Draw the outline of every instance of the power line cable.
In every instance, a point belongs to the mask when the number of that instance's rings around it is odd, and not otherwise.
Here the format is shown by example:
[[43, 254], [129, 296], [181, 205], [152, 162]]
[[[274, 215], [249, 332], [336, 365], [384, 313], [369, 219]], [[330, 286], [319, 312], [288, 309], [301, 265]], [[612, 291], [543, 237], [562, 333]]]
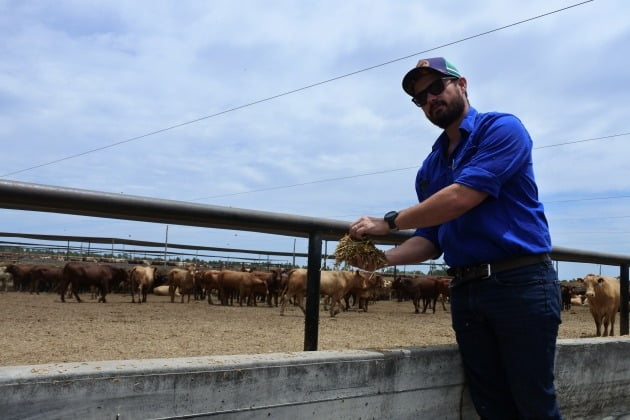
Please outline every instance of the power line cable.
[[566, 221], [587, 220], [592, 220], [613, 219], [625, 219], [630, 218], [630, 216], [599, 216], [595, 217], [578, 217], [558, 218], [554, 218], [554, 221], [559, 222]]
[[[316, 180], [293, 184], [278, 186], [268, 187], [260, 189], [244, 191], [240, 192], [203, 197], [193, 199], [190, 201], [197, 201], [241, 195], [260, 192], [291, 188], [301, 186], [337, 181], [381, 174], [382, 174], [413, 169], [417, 169], [418, 165], [409, 167], [397, 168], [366, 173]], [[554, 144], [536, 147], [533, 148], [534, 150], [568, 145], [592, 141], [605, 140], [618, 137], [630, 135], [630, 132], [592, 138], [570, 141]], [[566, 202], [564, 201], [551, 201], [547, 203]], [[574, 200], [566, 200], [569, 201], [582, 201], [582, 199], [576, 199]], [[608, 197], [611, 198], [621, 198], [626, 196], [620, 197]], [[595, 200], [595, 198], [590, 199], [583, 199], [586, 200]]]
[[1, 175], [0, 177], [6, 177], [58, 163], [135, 141], [179, 128], [239, 110], [286, 96], [329, 83], [345, 78], [382, 67], [423, 54], [477, 38], [502, 30], [565, 11], [595, 1], [593, 0], [588, 0], [571, 5], [513, 23], [440, 45], [432, 48], [361, 69], [325, 80], [248, 103], [231, 108], [212, 114], [157, 130], [100, 147], [51, 161]]
[[574, 144], [593, 141], [610, 139], [618, 137], [630, 135], [630, 131], [625, 133], [622, 133], [593, 138], [573, 141], [566, 142], [543, 146], [539, 146], [534, 148], [534, 150], [548, 148], [561, 146]]
[[630, 195], [620, 195], [618, 196], [596, 197], [589, 198], [571, 199], [562, 200], [544, 201], [544, 204], [559, 203], [579, 202], [582, 201], [589, 201], [608, 200], [613, 199], [630, 198]]

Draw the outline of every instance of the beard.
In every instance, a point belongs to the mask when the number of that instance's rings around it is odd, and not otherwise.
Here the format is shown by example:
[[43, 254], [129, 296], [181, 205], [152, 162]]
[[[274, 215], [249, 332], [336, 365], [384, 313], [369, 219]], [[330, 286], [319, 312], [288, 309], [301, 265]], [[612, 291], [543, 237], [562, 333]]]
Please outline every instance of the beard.
[[425, 113], [428, 119], [435, 125], [443, 129], [445, 129], [461, 117], [465, 109], [465, 98], [460, 92], [449, 104], [441, 100], [437, 100], [431, 103], [429, 109]]

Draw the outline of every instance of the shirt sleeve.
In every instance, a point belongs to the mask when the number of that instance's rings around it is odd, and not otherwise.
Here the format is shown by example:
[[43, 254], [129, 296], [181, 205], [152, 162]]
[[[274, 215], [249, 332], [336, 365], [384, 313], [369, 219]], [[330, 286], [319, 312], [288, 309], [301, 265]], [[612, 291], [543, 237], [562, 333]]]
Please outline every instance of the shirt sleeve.
[[[435, 154], [438, 153], [434, 150], [431, 155], [427, 157], [418, 171], [415, 182], [415, 188], [418, 200], [420, 202], [424, 201], [431, 193], [424, 184], [428, 183], [426, 174], [427, 170], [430, 173], [435, 172], [435, 168], [432, 165], [432, 158], [436, 159]], [[414, 236], [421, 236], [433, 243], [440, 255], [443, 252], [439, 242], [438, 234], [439, 226], [434, 226], [432, 227], [420, 228], [416, 229]]]
[[442, 255], [443, 251], [439, 243], [438, 236], [438, 232], [439, 226], [433, 226], [435, 227], [421, 228], [417, 228], [413, 236], [418, 236], [423, 237], [433, 243], [438, 253], [438, 255], [434, 258], [437, 258]]
[[467, 153], [472, 153], [471, 157], [455, 176], [454, 182], [485, 192], [494, 197], [498, 197], [503, 184], [526, 165], [531, 164], [531, 156], [532, 142], [528, 133], [518, 118], [508, 114], [498, 114], [481, 124], [476, 132], [471, 133], [471, 146]]

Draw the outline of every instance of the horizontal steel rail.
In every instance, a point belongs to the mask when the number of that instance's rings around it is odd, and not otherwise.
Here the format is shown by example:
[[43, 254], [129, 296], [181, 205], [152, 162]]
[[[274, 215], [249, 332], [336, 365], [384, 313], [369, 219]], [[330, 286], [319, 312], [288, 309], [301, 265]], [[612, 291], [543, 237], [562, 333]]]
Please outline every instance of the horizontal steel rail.
[[[47, 212], [190, 226], [248, 231], [309, 238], [308, 268], [319, 267], [321, 263], [321, 241], [326, 240], [338, 240], [348, 232], [350, 222], [288, 214], [268, 212], [145, 197], [6, 180], [0, 180], [0, 208]], [[620, 266], [621, 291], [620, 330], [622, 335], [628, 335], [628, 300], [630, 256], [554, 247], [551, 254], [553, 260]], [[317, 350], [318, 303], [316, 299], [307, 299], [305, 331], [310, 335], [305, 338], [305, 350]], [[379, 244], [399, 244], [412, 235], [413, 231], [402, 231], [372, 239]], [[307, 292], [311, 296], [319, 296], [320, 270], [309, 270]]]
[[[44, 241], [67, 242], [72, 242], [96, 244], [108, 244], [125, 245], [154, 248], [164, 248], [165, 242], [146, 241], [123, 238], [107, 237], [100, 237], [69, 235], [54, 235], [34, 234], [11, 232], [0, 232], [0, 237], [19, 238], [26, 238]], [[169, 249], [178, 249], [196, 251], [210, 251], [228, 253], [236, 253], [275, 256], [294, 256], [302, 258], [307, 257], [308, 253], [302, 253], [282, 251], [273, 251], [258, 249], [245, 249], [221, 247], [215, 247], [169, 243], [167, 245]]]
[[[337, 240], [348, 231], [348, 222], [286, 214], [268, 212], [145, 197], [20, 182], [14, 181], [0, 180], [0, 206], [5, 208], [35, 211], [59, 213], [169, 224], [249, 231], [300, 237], [308, 237], [311, 232], [320, 231], [323, 240]], [[399, 243], [400, 239], [410, 235], [401, 232], [382, 238], [382, 243]]]

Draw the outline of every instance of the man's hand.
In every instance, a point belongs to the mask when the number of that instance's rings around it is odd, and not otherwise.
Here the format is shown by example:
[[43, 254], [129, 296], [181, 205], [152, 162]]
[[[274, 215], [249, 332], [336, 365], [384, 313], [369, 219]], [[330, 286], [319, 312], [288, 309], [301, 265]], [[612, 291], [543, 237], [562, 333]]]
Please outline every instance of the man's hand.
[[358, 239], [364, 239], [368, 235], [384, 235], [390, 232], [389, 227], [386, 221], [381, 218], [376, 218], [367, 216], [363, 216], [352, 224], [349, 232], [351, 237]]

